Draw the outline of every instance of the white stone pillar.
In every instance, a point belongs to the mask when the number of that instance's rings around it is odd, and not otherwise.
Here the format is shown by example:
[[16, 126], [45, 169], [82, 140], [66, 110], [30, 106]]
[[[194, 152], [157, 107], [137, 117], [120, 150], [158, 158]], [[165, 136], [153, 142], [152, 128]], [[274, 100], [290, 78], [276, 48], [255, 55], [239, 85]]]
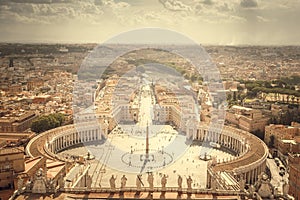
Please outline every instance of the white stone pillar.
[[69, 139], [70, 141], [69, 146], [72, 146], [73, 144], [73, 133], [71, 131], [69, 135]]
[[213, 135], [213, 142], [216, 142], [216, 132], [214, 131], [212, 131]]
[[254, 179], [254, 181], [256, 181], [258, 176], [258, 170], [259, 166], [255, 168]]
[[89, 130], [86, 130], [86, 142], [90, 141], [89, 140]]
[[62, 148], [65, 148], [65, 136], [64, 134], [61, 138]]
[[251, 172], [251, 183], [254, 184], [254, 169], [252, 169]]
[[56, 139], [53, 139], [52, 146], [52, 151], [54, 154], [56, 150], [55, 147]]
[[69, 146], [70, 139], [69, 138], [69, 134], [68, 132], [65, 136], [65, 142], [66, 140], [65, 144], [66, 142], [65, 147], [67, 147]]
[[60, 145], [60, 149], [64, 148], [63, 147], [63, 137], [62, 135], [59, 139], [60, 143], [59, 141]]
[[63, 134], [60, 138], [61, 142], [60, 140], [61, 144], [61, 150], [64, 146], [64, 141], [63, 143], [64, 138]]
[[202, 129], [198, 129], [199, 135], [199, 140], [202, 141], [203, 141], [203, 133]]
[[54, 149], [55, 153], [59, 148], [59, 138], [56, 138], [55, 141], [56, 145], [55, 145]]
[[54, 148], [55, 153], [59, 148], [59, 138], [55, 138], [55, 141], [54, 141], [56, 144]]
[[223, 146], [224, 144], [224, 137], [222, 133], [221, 134], [220, 138], [220, 142]]
[[231, 140], [230, 142], [230, 138], [227, 134], [226, 138], [227, 136], [227, 147], [230, 148], [231, 146], [230, 147], [231, 143], [230, 145]]
[[75, 141], [76, 139], [76, 135], [75, 134], [77, 133], [72, 132], [72, 145], [73, 145], [77, 142]]
[[237, 151], [237, 139], [235, 137], [234, 142], [234, 149], [236, 153]]
[[74, 132], [72, 132], [72, 144], [73, 146], [76, 142], [76, 133]]
[[247, 173], [247, 182], [250, 183], [251, 183], [250, 172], [249, 170]]
[[70, 132], [69, 134], [68, 132], [67, 139], [67, 147], [69, 147], [71, 142]]

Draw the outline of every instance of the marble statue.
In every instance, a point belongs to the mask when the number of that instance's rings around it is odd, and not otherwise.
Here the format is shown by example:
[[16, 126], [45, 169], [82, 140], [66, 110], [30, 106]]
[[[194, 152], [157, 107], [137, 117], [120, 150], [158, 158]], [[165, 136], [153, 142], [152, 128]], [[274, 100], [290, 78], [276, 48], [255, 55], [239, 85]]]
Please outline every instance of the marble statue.
[[23, 182], [23, 180], [19, 175], [17, 183], [18, 191], [21, 191], [23, 187], [24, 180]]
[[161, 181], [162, 189], [166, 190], [164, 189], [166, 189], [167, 179], [167, 175], [166, 177], [165, 173], [161, 179]]
[[127, 179], [125, 175], [123, 175], [121, 179], [121, 188], [125, 188]]
[[178, 188], [181, 189], [182, 189], [182, 181], [183, 181], [181, 176], [179, 174], [178, 176]]
[[36, 172], [35, 176], [34, 183], [33, 181], [32, 193], [36, 193], [43, 194], [47, 192], [46, 181], [44, 176], [44, 172], [42, 168], [41, 168]]
[[217, 183], [215, 178], [213, 178], [211, 182], [211, 188], [214, 192], [217, 188]]
[[192, 183], [193, 181], [190, 175], [187, 179], [187, 189], [190, 190], [192, 189]]
[[115, 179], [114, 175], [112, 175], [109, 181], [110, 183], [110, 185], [111, 189], [115, 189], [116, 188], [115, 184], [116, 178]]
[[136, 185], [138, 190], [141, 190], [141, 186], [143, 185], [142, 179], [142, 175], [137, 175], [136, 180]]
[[257, 182], [256, 182], [254, 186], [255, 190], [259, 196], [263, 198], [263, 199], [267, 198], [270, 199], [274, 199], [274, 188], [270, 182], [270, 180], [267, 174], [263, 173], [259, 176], [259, 178]]
[[149, 173], [148, 176], [147, 180], [149, 185], [149, 188], [152, 189], [154, 188], [153, 184], [154, 178], [152, 173]]
[[246, 182], [246, 181], [242, 175], [241, 175], [239, 179], [239, 181], [240, 191], [244, 191], [245, 186]]

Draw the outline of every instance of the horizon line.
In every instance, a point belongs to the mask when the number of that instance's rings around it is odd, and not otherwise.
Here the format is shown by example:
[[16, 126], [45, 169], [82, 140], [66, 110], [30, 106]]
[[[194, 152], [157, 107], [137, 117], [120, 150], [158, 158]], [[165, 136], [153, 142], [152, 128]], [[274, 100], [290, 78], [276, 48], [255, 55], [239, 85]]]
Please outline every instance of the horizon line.
[[34, 45], [39, 45], [37, 44], [44, 45], [60, 45], [58, 44], [65, 45], [101, 45], [99, 44], [108, 45], [145, 45], [149, 44], [156, 45], [192, 45], [211, 46], [251, 46], [255, 47], [255, 46], [259, 47], [268, 46], [279, 46], [286, 47], [291, 46], [296, 47], [300, 46], [300, 44], [250, 44], [246, 43], [234, 44], [224, 44], [206, 43], [202, 43], [196, 44], [198, 43], [193, 44], [189, 43], [162, 43], [158, 44], [154, 43], [127, 43], [121, 42], [115, 43], [117, 42], [110, 43], [90, 42], [85, 42], [81, 41], [77, 42], [61, 41], [63, 42], [55, 41], [23, 41], [25, 42], [17, 41], [0, 41], [0, 44], [15, 44]]

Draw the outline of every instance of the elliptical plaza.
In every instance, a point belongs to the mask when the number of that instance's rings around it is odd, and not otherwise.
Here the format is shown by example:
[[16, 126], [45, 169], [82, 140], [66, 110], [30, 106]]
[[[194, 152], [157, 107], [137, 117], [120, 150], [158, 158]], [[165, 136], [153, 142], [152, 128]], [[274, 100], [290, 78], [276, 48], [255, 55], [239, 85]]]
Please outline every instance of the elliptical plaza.
[[[230, 160], [237, 156], [229, 151], [225, 152], [217, 148], [212, 149], [203, 147], [197, 143], [193, 144], [189, 141], [186, 141], [186, 136], [180, 134], [170, 125], [153, 125], [151, 117], [152, 99], [149, 85], [145, 85], [141, 94], [140, 113], [139, 120], [136, 125], [120, 125], [115, 127], [104, 143], [98, 142], [92, 142], [88, 143], [83, 146], [69, 148], [59, 153], [61, 157], [81, 156], [85, 156], [88, 152], [96, 158], [87, 161], [90, 165], [89, 174], [92, 178], [92, 183], [91, 187], [101, 187], [110, 188], [109, 180], [113, 174], [116, 178], [116, 186], [121, 186], [121, 177], [125, 174], [128, 179], [126, 186], [131, 187], [136, 187], [136, 178], [137, 174], [142, 174], [142, 181], [145, 187], [148, 187], [147, 179], [149, 171], [154, 173], [154, 187], [161, 187], [161, 180], [164, 174], [168, 177], [167, 187], [178, 187], [178, 175], [187, 179], [190, 175], [193, 180], [192, 187], [196, 189], [206, 188], [207, 172], [207, 161], [199, 159], [200, 152], [207, 152], [212, 157], [222, 160]], [[175, 143], [176, 148], [167, 148], [171, 143]], [[72, 180], [72, 172], [65, 178]], [[183, 181], [183, 188], [187, 187], [186, 181]], [[148, 147], [150, 151], [148, 156], [146, 153]], [[70, 182], [66, 182], [66, 186], [71, 186]], [[147, 145], [147, 138], [149, 141], [149, 147]], [[149, 137], [146, 137], [148, 131]]]

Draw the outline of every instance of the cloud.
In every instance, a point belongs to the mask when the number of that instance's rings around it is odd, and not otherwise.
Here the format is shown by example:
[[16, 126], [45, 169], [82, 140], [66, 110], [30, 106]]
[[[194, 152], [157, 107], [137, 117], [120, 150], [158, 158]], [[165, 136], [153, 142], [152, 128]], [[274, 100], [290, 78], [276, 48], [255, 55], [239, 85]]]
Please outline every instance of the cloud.
[[205, 0], [201, 2], [204, 4], [207, 5], [213, 5], [215, 3], [211, 0]]
[[174, 0], [159, 0], [160, 3], [167, 9], [171, 11], [191, 11], [191, 7], [185, 4], [180, 1]]
[[271, 20], [269, 20], [264, 17], [260, 16], [256, 16], [258, 22], [268, 22]]
[[194, 11], [196, 15], [202, 14], [201, 13], [203, 9], [203, 5], [199, 3], [194, 6]]
[[244, 8], [253, 8], [258, 7], [257, 1], [255, 0], [243, 0], [240, 2], [240, 6]]
[[[86, 23], [92, 23], [98, 20], [100, 15], [101, 17], [104, 13], [103, 8], [98, 6], [94, 4], [94, 1], [80, 1], [72, 0], [73, 2], [72, 4], [70, 0], [52, 0], [51, 3], [40, 3], [43, 2], [47, 2], [41, 0], [37, 1], [31, 0], [25, 0], [26, 3], [21, 3], [16, 0], [13, 0], [17, 2], [9, 2], [0, 4], [1, 21], [0, 22], [9, 21], [12, 23], [22, 23], [26, 24], [30, 23], [41, 24], [58, 24], [67, 23], [71, 21], [86, 21]], [[110, 8], [109, 13], [113, 9], [117, 9], [126, 7], [125, 3], [120, 2], [120, 3], [113, 4]]]
[[195, 18], [199, 21], [200, 21], [211, 24], [217, 24], [226, 23], [224, 24], [233, 23], [243, 23], [245, 22], [245, 18], [237, 13], [237, 8], [240, 7], [238, 2], [234, 0], [229, 0], [225, 2], [220, 1], [206, 0], [208, 1], [198, 0], [194, 0], [193, 13]]
[[[84, 39], [91, 38], [92, 33], [97, 40], [99, 36], [104, 37], [134, 28], [149, 26], [169, 28], [192, 35], [196, 38], [200, 37], [202, 41], [218, 41], [222, 40], [224, 44], [229, 42], [227, 40], [239, 43], [256, 42], [261, 38], [263, 42], [274, 32], [277, 32], [277, 36], [271, 41], [275, 41], [278, 37], [278, 42], [285, 41], [299, 41], [300, 28], [297, 27], [300, 14], [300, 4], [299, 0], [268, 0], [264, 1], [254, 0], [229, 0], [225, 1], [213, 0], [160, 0], [156, 1], [142, 0], [67, 0], [0, 0], [0, 26], [2, 31], [0, 40], [5, 41], [6, 38], [23, 38], [21, 37], [33, 38], [38, 37], [42, 39], [47, 35], [51, 38], [63, 40], [68, 38], [65, 33], [72, 35], [72, 39]], [[220, 37], [221, 32], [224, 36]], [[254, 39], [251, 37], [255, 35]]]
[[15, 3], [26, 4], [24, 3], [29, 4], [45, 4], [60, 3], [70, 3], [74, 1], [75, 0], [1, 0], [0, 4], [7, 3]]
[[51, 2], [51, 0], [4, 0], [4, 2], [9, 3], [7, 2], [16, 3], [23, 3], [38, 4], [50, 4]]
[[235, 11], [234, 10], [234, 9], [228, 5], [229, 4], [224, 2], [222, 5], [217, 6], [218, 11], [223, 12]]

